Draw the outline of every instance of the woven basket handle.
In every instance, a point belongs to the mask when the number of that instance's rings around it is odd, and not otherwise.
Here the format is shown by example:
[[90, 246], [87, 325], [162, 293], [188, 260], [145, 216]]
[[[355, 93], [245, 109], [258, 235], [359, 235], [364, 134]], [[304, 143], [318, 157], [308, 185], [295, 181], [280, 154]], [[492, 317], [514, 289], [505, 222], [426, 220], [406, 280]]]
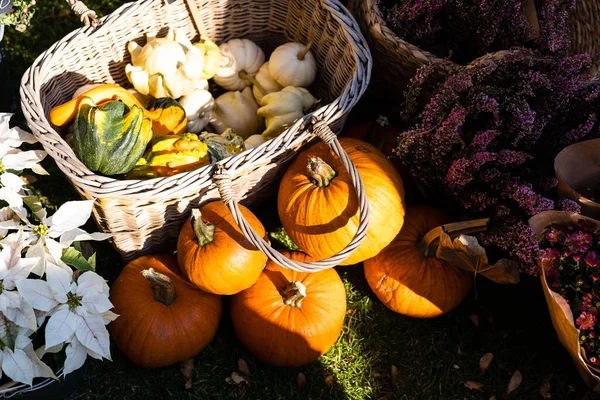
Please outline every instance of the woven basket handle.
[[89, 9], [82, 1], [78, 0], [67, 0], [67, 2], [71, 8], [75, 15], [77, 15], [85, 26], [89, 26], [96, 27], [98, 24], [98, 20], [95, 11]]
[[255, 232], [243, 216], [234, 197], [231, 178], [222, 164], [218, 164], [213, 179], [225, 204], [231, 212], [235, 221], [247, 239], [268, 256], [274, 262], [286, 268], [302, 272], [314, 272], [333, 267], [346, 259], [356, 250], [366, 237], [369, 220], [369, 206], [362, 180], [356, 168], [339, 142], [334, 132], [327, 125], [317, 124], [314, 127], [314, 134], [326, 143], [340, 160], [349, 173], [354, 188], [357, 194], [360, 212], [359, 224], [356, 234], [347, 246], [336, 254], [324, 260], [312, 262], [302, 262], [289, 259], [273, 248], [259, 235]]

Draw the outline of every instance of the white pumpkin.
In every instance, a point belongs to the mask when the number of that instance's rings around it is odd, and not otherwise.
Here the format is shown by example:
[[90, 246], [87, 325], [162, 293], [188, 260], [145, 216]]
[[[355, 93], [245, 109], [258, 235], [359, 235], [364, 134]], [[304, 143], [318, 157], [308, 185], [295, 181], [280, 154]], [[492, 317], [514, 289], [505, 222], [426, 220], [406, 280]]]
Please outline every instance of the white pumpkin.
[[264, 120], [256, 114], [259, 107], [254, 98], [250, 87], [246, 87], [243, 91], [230, 91], [223, 94], [216, 98], [212, 112], [211, 125], [217, 133], [221, 134], [228, 128], [233, 129], [235, 133], [245, 139], [250, 136], [259, 132], [263, 125]]
[[178, 101], [180, 105], [184, 108], [187, 118], [186, 132], [199, 133], [207, 126], [212, 117], [212, 111], [215, 101], [212, 95], [208, 90], [208, 82], [205, 80], [201, 80], [193, 92], [185, 96], [181, 97]]
[[267, 138], [272, 138], [280, 134], [297, 120], [303, 116], [317, 101], [306, 88], [286, 87], [278, 92], [274, 92], [266, 95], [262, 98], [261, 103], [262, 107], [258, 109], [257, 115], [265, 118], [266, 126], [266, 130], [261, 134]]
[[304, 87], [305, 88], [311, 85], [315, 80], [317, 68], [316, 61], [310, 50], [312, 43], [305, 45], [295, 42], [288, 42], [276, 48], [271, 55], [269, 61], [269, 70], [270, 76], [282, 86]]
[[255, 77], [261, 66], [265, 60], [265, 55], [262, 49], [249, 39], [233, 39], [220, 45], [221, 58], [219, 66], [213, 78], [216, 83], [225, 89], [231, 91], [242, 90], [246, 87], [251, 85], [250, 81], [244, 79], [244, 76]]
[[262, 97], [267, 94], [279, 91], [284, 88], [276, 81], [272, 78], [269, 72], [269, 62], [265, 62], [260, 68], [254, 79], [255, 79], [258, 84], [257, 86], [256, 82], [253, 86], [253, 94], [258, 103], [260, 104]]
[[245, 148], [246, 150], [257, 147], [269, 140], [270, 139], [266, 137], [261, 134], [256, 134], [248, 137], [244, 142]]

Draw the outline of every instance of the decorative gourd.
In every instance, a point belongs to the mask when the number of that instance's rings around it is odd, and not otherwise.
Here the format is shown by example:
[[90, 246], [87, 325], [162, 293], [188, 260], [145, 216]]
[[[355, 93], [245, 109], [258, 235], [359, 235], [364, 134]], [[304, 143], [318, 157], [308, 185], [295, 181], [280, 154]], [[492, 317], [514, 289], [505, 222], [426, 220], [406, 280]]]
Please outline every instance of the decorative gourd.
[[270, 76], [269, 69], [269, 62], [265, 62], [260, 68], [258, 72], [254, 78], [256, 82], [253, 82], [253, 94], [258, 104], [261, 104], [261, 100], [264, 95], [274, 92], [277, 92], [283, 89], [283, 86], [281, 85]]
[[374, 257], [364, 261], [364, 273], [369, 286], [386, 307], [398, 313], [417, 318], [430, 318], [439, 316], [453, 309], [463, 300], [472, 286], [474, 275], [435, 257], [435, 250], [425, 238], [429, 231], [449, 221], [447, 217], [439, 211], [427, 206], [414, 206], [407, 208], [405, 221], [401, 231], [391, 244]]
[[134, 169], [125, 176], [130, 179], [149, 178], [161, 176], [170, 176], [182, 172], [193, 170], [210, 163], [210, 158], [208, 152], [208, 146], [195, 134], [188, 133], [180, 135], [166, 135], [154, 136], [148, 146], [148, 150], [143, 157], [139, 159]]
[[153, 120], [153, 132], [154, 136], [177, 134], [186, 133], [187, 118], [185, 109], [173, 98], [166, 97], [155, 100], [152, 104], [149, 111], [152, 112], [155, 117]]
[[[324, 259], [338, 253], [350, 242], [356, 233], [359, 221], [358, 198], [352, 186], [349, 175], [342, 163], [324, 142], [319, 142], [300, 153], [290, 166], [282, 178], [278, 194], [278, 213], [283, 226], [295, 244], [305, 252], [317, 260]], [[340, 138], [339, 142], [354, 164], [362, 179], [370, 208], [370, 217], [366, 238], [350, 257], [339, 265], [349, 265], [358, 263], [376, 255], [393, 240], [403, 225], [405, 207], [403, 183], [398, 173], [384, 155], [372, 145], [355, 139]]]
[[[313, 361], [330, 349], [340, 335], [346, 311], [346, 292], [342, 281], [334, 268], [312, 273], [302, 273], [281, 267], [270, 260], [256, 283], [251, 287], [233, 296], [231, 300], [231, 317], [237, 337], [248, 350], [264, 362], [279, 366], [301, 366]], [[311, 261], [309, 257], [300, 252], [282, 251], [285, 256], [294, 260]]]
[[[257, 280], [267, 261], [267, 256], [249, 242], [243, 235], [227, 207], [220, 200], [206, 204], [199, 209], [194, 209], [191, 216], [184, 224], [180, 232], [177, 245], [177, 251], [179, 263], [189, 280], [202, 290], [212, 293], [227, 295], [235, 294], [249, 287]], [[266, 231], [260, 222], [248, 208], [240, 206], [242, 214], [259, 235], [267, 239]]]
[[315, 80], [317, 67], [315, 59], [310, 50], [312, 43], [311, 41], [306, 45], [294, 42], [289, 42], [278, 47], [274, 50], [269, 59], [269, 70], [270, 76], [282, 86], [307, 87], [311, 85]]
[[142, 47], [134, 41], [128, 42], [128, 50], [131, 56], [131, 63], [126, 65], [125, 72], [128, 79], [137, 91], [144, 95], [149, 95], [156, 98], [170, 97], [176, 99], [193, 91], [198, 80], [202, 79], [204, 72], [204, 56], [198, 47], [193, 46], [184, 33], [169, 29], [165, 38], [157, 38], [155, 34], [147, 34], [147, 43]]
[[150, 120], [144, 117], [143, 109], [135, 105], [130, 108], [122, 102], [112, 100], [97, 106], [92, 99], [84, 97], [80, 103], [79, 110], [75, 119], [73, 134], [73, 149], [76, 155], [89, 170], [105, 175], [113, 175], [125, 173], [131, 170], [144, 152], [146, 147], [152, 136], [152, 124]]
[[204, 60], [203, 72], [200, 79], [205, 80], [211, 79], [215, 74], [220, 64], [221, 57], [221, 53], [218, 45], [211, 40], [205, 37], [201, 37], [199, 41], [192, 44], [197, 48], [198, 48], [203, 56]]
[[222, 160], [236, 154], [240, 153], [245, 150], [244, 143], [244, 139], [236, 134], [233, 130], [228, 129], [220, 135], [212, 133], [205, 132], [200, 135], [200, 139], [207, 145], [208, 150], [214, 162]]
[[244, 141], [245, 149], [249, 149], [257, 147], [269, 140], [270, 139], [260, 134], [256, 134], [250, 136]]
[[201, 352], [212, 340], [216, 333], [222, 313], [222, 297], [200, 291], [176, 274], [177, 260], [173, 255], [160, 254], [152, 256], [142, 256], [127, 264], [111, 287], [110, 299], [119, 318], [109, 324], [108, 328], [119, 349], [134, 363], [146, 368], [166, 367], [189, 359]]
[[228, 91], [239, 91], [252, 84], [246, 77], [254, 77], [265, 60], [265, 55], [262, 49], [249, 39], [232, 39], [227, 42], [220, 45], [219, 47], [221, 54], [220, 66], [213, 77], [213, 81]]
[[316, 104], [317, 100], [313, 97], [307, 89], [288, 86], [277, 92], [266, 94], [261, 101], [262, 107], [257, 110], [257, 115], [265, 118], [266, 128], [262, 135], [268, 138], [276, 137], [284, 131]]
[[199, 133], [207, 126], [212, 116], [212, 110], [214, 106], [214, 99], [210, 91], [208, 91], [208, 82], [205, 80], [201, 80], [194, 90], [189, 94], [180, 98], [178, 101], [180, 105], [184, 108], [187, 118], [186, 132]]
[[222, 133], [228, 128], [233, 129], [237, 134], [245, 139], [251, 135], [258, 133], [263, 125], [263, 118], [256, 115], [259, 107], [254, 98], [250, 87], [246, 87], [243, 91], [227, 92], [216, 98], [212, 113], [212, 117], [210, 124], [217, 133]]

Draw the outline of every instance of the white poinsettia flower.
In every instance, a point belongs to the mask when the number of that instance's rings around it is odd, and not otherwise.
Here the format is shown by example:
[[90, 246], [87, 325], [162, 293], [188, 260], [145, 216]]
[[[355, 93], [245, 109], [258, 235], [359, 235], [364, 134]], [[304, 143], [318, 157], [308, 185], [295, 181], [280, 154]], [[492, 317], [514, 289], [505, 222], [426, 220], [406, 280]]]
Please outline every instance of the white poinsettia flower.
[[42, 150], [37, 150], [23, 151], [17, 148], [24, 143], [32, 144], [38, 142], [32, 134], [17, 127], [9, 128], [9, 121], [13, 114], [9, 113], [0, 113], [0, 171], [5, 170], [11, 170], [20, 171], [24, 169], [31, 169], [38, 173], [48, 174], [39, 164], [48, 154]]
[[42, 208], [34, 212], [38, 223], [31, 222], [27, 217], [17, 222], [13, 220], [0, 222], [0, 229], [18, 229], [22, 227], [26, 240], [30, 246], [25, 256], [39, 258], [38, 262], [31, 272], [39, 276], [44, 274], [46, 262], [51, 262], [69, 271], [70, 269], [61, 259], [63, 250], [70, 246], [74, 241], [97, 240], [105, 240], [113, 235], [97, 232], [89, 233], [79, 227], [85, 224], [90, 217], [92, 212], [93, 200], [67, 201], [49, 218], [46, 214], [46, 210]]
[[[86, 354], [110, 359], [110, 350], [109, 335], [105, 325], [110, 321], [109, 310], [113, 307], [108, 297], [109, 289], [105, 280], [95, 272], [89, 271], [83, 272], [75, 281], [72, 274], [52, 263], [48, 263], [46, 270], [47, 281], [36, 279], [27, 279], [18, 281], [17, 286], [20, 293], [35, 309], [48, 312], [50, 316], [45, 329], [45, 347], [52, 347], [62, 343], [72, 343], [75, 339], [87, 349]], [[76, 358], [81, 356], [76, 342], [67, 353], [67, 361], [71, 353], [70, 369], [75, 364]]]
[[3, 372], [13, 380], [30, 385], [34, 377], [47, 377], [56, 378], [53, 372], [39, 357], [34, 350], [30, 337], [32, 331], [26, 328], [19, 327], [4, 318], [0, 317], [0, 363], [1, 367], [0, 378]]

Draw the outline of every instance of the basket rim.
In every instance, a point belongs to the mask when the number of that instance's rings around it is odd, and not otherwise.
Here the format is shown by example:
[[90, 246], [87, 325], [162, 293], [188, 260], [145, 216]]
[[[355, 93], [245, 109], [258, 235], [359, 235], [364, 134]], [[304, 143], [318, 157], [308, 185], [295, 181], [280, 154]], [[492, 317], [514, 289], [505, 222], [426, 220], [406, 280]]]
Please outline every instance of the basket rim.
[[[99, 27], [82, 27], [70, 32], [39, 55], [22, 76], [20, 88], [21, 106], [29, 127], [47, 152], [55, 160], [68, 158], [76, 163], [66, 167], [62, 162], [56, 162], [59, 168], [77, 188], [86, 191], [93, 190], [95, 198], [108, 197], [112, 198], [121, 197], [119, 192], [125, 192], [132, 196], [140, 197], [147, 193], [144, 187], [152, 188], [155, 193], [157, 185], [171, 188], [177, 185], [177, 181], [196, 181], [203, 176], [212, 176], [217, 163], [227, 165], [229, 169], [243, 165], [262, 154], [265, 150], [270, 151], [273, 157], [280, 155], [290, 146], [302, 140], [299, 136], [315, 117], [322, 121], [335, 121], [352, 109], [367, 89], [371, 76], [373, 62], [370, 50], [357, 22], [347, 8], [338, 0], [318, 0], [339, 24], [349, 44], [352, 48], [356, 66], [351, 78], [340, 95], [334, 100], [303, 116], [278, 136], [256, 147], [193, 171], [176, 174], [172, 176], [147, 179], [119, 179], [97, 174], [88, 169], [75, 155], [73, 150], [47, 119], [41, 102], [39, 81], [36, 77], [44, 74], [44, 62], [59, 57], [61, 48], [67, 45], [72, 37], [82, 35], [89, 36], [103, 29], [105, 23], [115, 20], [136, 8], [149, 7], [158, 1], [165, 6], [170, 6], [162, 0], [145, 0], [126, 3], [99, 19]], [[98, 192], [97, 188], [112, 185], [124, 187], [118, 190], [109, 190], [108, 196]], [[57, 149], [55, 144], [59, 144], [63, 149]], [[38, 132], [37, 125], [42, 125]], [[343, 98], [348, 103], [343, 104]]]

